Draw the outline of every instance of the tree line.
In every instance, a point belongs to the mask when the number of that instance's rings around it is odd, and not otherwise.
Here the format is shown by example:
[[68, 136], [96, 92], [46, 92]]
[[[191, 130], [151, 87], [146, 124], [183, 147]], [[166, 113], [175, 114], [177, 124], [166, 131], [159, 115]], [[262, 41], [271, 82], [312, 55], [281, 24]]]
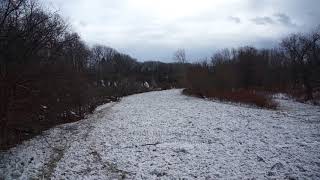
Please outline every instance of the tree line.
[[158, 89], [170, 88], [179, 86], [181, 74], [178, 63], [167, 64], [160, 62], [139, 62], [135, 59], [112, 48], [101, 45], [90, 47], [82, 41], [79, 35], [71, 30], [58, 13], [46, 10], [36, 0], [1, 0], [0, 9], [0, 135], [0, 148], [6, 148], [57, 124], [78, 120], [94, 110], [97, 105], [111, 101], [115, 101], [121, 96]]
[[185, 92], [200, 96], [212, 97], [224, 100], [228, 100], [253, 104], [263, 107], [273, 107], [277, 106], [272, 102], [268, 96], [271, 92], [283, 92], [291, 95], [297, 99], [303, 101], [312, 101], [316, 103], [320, 98], [320, 28], [308, 33], [294, 33], [283, 39], [277, 47], [269, 49], [259, 49], [249, 46], [236, 49], [224, 49], [217, 52], [211, 57], [209, 62], [207, 61], [189, 66], [186, 77], [187, 81], [187, 89]]
[[77, 33], [73, 32], [62, 17], [56, 12], [46, 10], [35, 0], [0, 0], [0, 7], [0, 149], [9, 147], [25, 139], [33, 136], [57, 124], [75, 121], [81, 119], [94, 110], [96, 106], [111, 101], [117, 101], [120, 97], [136, 93], [177, 87], [186, 88], [185, 93], [205, 97], [212, 97], [220, 99], [247, 103], [272, 108], [276, 106], [268, 96], [271, 92], [285, 92], [304, 100], [310, 100], [319, 99], [320, 75], [320, 33], [319, 29], [310, 33], [301, 33], [293, 34], [283, 39], [279, 46], [271, 49], [257, 49], [253, 47], [243, 47], [236, 49], [225, 49], [216, 53], [207, 61], [200, 63], [188, 63], [185, 50], [179, 49], [174, 55], [175, 63], [166, 63], [155, 61], [140, 62], [126, 54], [121, 53], [114, 49], [103, 45], [88, 46]]

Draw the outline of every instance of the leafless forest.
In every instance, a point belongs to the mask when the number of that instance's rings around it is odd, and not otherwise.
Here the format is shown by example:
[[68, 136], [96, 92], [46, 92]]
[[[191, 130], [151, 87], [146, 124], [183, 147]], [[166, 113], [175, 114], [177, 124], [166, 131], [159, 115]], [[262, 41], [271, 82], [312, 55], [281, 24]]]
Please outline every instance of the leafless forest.
[[211, 97], [223, 100], [239, 102], [255, 105], [266, 108], [276, 108], [277, 104], [269, 97], [271, 93], [280, 92], [288, 94], [300, 101], [317, 103], [320, 97], [320, 28], [316, 28], [308, 33], [288, 34], [277, 47], [270, 49], [258, 49], [254, 47], [244, 47], [233, 49], [224, 49], [214, 54], [207, 60], [196, 63], [188, 62], [184, 48], [173, 54], [175, 63], [166, 63], [154, 61], [141, 62], [129, 56], [104, 45], [96, 45], [91, 47], [85, 43], [77, 33], [72, 31], [67, 22], [56, 12], [47, 10], [34, 0], [1, 0], [0, 9], [0, 142], [0, 148], [6, 149], [55, 125], [82, 119], [87, 114], [93, 111], [96, 106], [111, 101], [116, 101], [123, 96], [142, 92], [172, 88], [185, 88], [184, 93], [201, 97]]

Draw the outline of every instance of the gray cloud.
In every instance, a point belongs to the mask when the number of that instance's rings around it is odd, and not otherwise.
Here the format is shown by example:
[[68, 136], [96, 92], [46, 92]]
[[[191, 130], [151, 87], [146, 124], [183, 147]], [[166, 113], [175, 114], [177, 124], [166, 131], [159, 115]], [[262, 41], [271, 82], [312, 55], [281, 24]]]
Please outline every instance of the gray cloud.
[[89, 24], [84, 21], [81, 21], [80, 20], [79, 25], [83, 27], [87, 27], [88, 25]]
[[266, 16], [262, 17], [256, 17], [250, 20], [253, 22], [258, 25], [273, 25], [277, 23], [281, 25], [290, 26], [296, 26], [296, 25], [289, 16], [283, 13], [277, 13], [273, 15], [273, 17]]
[[98, 43], [113, 47], [138, 59], [142, 61], [145, 60], [158, 59], [171, 61], [172, 57], [172, 53], [179, 48], [184, 48], [188, 51], [187, 54], [193, 59], [210, 54], [216, 49], [237, 47], [247, 45], [262, 47], [268, 47], [277, 43], [278, 40], [291, 32], [306, 31], [315, 27], [319, 24], [320, 12], [318, 9], [320, 5], [320, 0], [231, 0], [225, 1], [201, 0], [201, 2], [191, 0], [106, 0], [40, 0], [49, 5], [54, 5], [65, 19], [68, 19], [74, 31], [80, 33], [84, 41], [90, 44]]
[[274, 24], [274, 22], [272, 18], [266, 16], [264, 17], [258, 17], [251, 19], [251, 21], [258, 25], [263, 25]]
[[228, 20], [238, 24], [241, 23], [241, 19], [238, 17], [230, 16], [229, 15]]
[[294, 24], [289, 16], [285, 14], [281, 13], [278, 13], [274, 15], [276, 17], [277, 21], [284, 25], [293, 26], [295, 26], [295, 24]]

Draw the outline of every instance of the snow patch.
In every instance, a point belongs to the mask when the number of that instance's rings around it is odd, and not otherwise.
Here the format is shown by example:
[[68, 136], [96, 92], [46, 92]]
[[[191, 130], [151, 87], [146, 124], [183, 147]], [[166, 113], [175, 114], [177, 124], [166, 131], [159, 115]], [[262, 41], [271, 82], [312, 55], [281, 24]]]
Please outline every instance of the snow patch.
[[280, 105], [279, 110], [268, 110], [210, 101], [182, 95], [180, 90], [170, 90], [133, 95], [123, 98], [121, 102], [115, 104], [109, 103], [98, 107], [94, 113], [85, 120], [56, 127], [35, 138], [5, 152], [0, 153], [0, 179], [164, 179], [291, 179], [320, 179], [320, 114], [319, 107], [295, 102], [285, 98], [275, 98]]
[[95, 111], [100, 111], [104, 109], [109, 108], [115, 104], [115, 102], [112, 102], [111, 100], [111, 102], [101, 105], [97, 107], [96, 107]]

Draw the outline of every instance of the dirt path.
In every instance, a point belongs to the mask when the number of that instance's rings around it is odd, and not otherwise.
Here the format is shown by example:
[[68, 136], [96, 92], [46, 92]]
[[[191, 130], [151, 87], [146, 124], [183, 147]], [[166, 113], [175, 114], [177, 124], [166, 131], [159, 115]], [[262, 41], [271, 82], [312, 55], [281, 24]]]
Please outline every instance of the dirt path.
[[4, 179], [28, 179], [33, 178], [56, 179], [154, 179], [161, 178], [166, 179], [179, 178], [224, 179], [255, 178], [259, 179], [272, 178], [280, 179], [291, 178], [320, 179], [320, 111], [319, 107], [297, 103], [289, 100], [277, 99], [281, 105], [280, 110], [274, 111], [260, 109], [204, 100], [181, 95], [180, 90], [168, 90], [170, 91], [153, 92], [135, 95], [123, 98], [121, 102], [110, 106], [106, 106], [85, 120], [76, 123], [60, 126], [49, 131], [45, 134], [1, 154], [0, 171]]

